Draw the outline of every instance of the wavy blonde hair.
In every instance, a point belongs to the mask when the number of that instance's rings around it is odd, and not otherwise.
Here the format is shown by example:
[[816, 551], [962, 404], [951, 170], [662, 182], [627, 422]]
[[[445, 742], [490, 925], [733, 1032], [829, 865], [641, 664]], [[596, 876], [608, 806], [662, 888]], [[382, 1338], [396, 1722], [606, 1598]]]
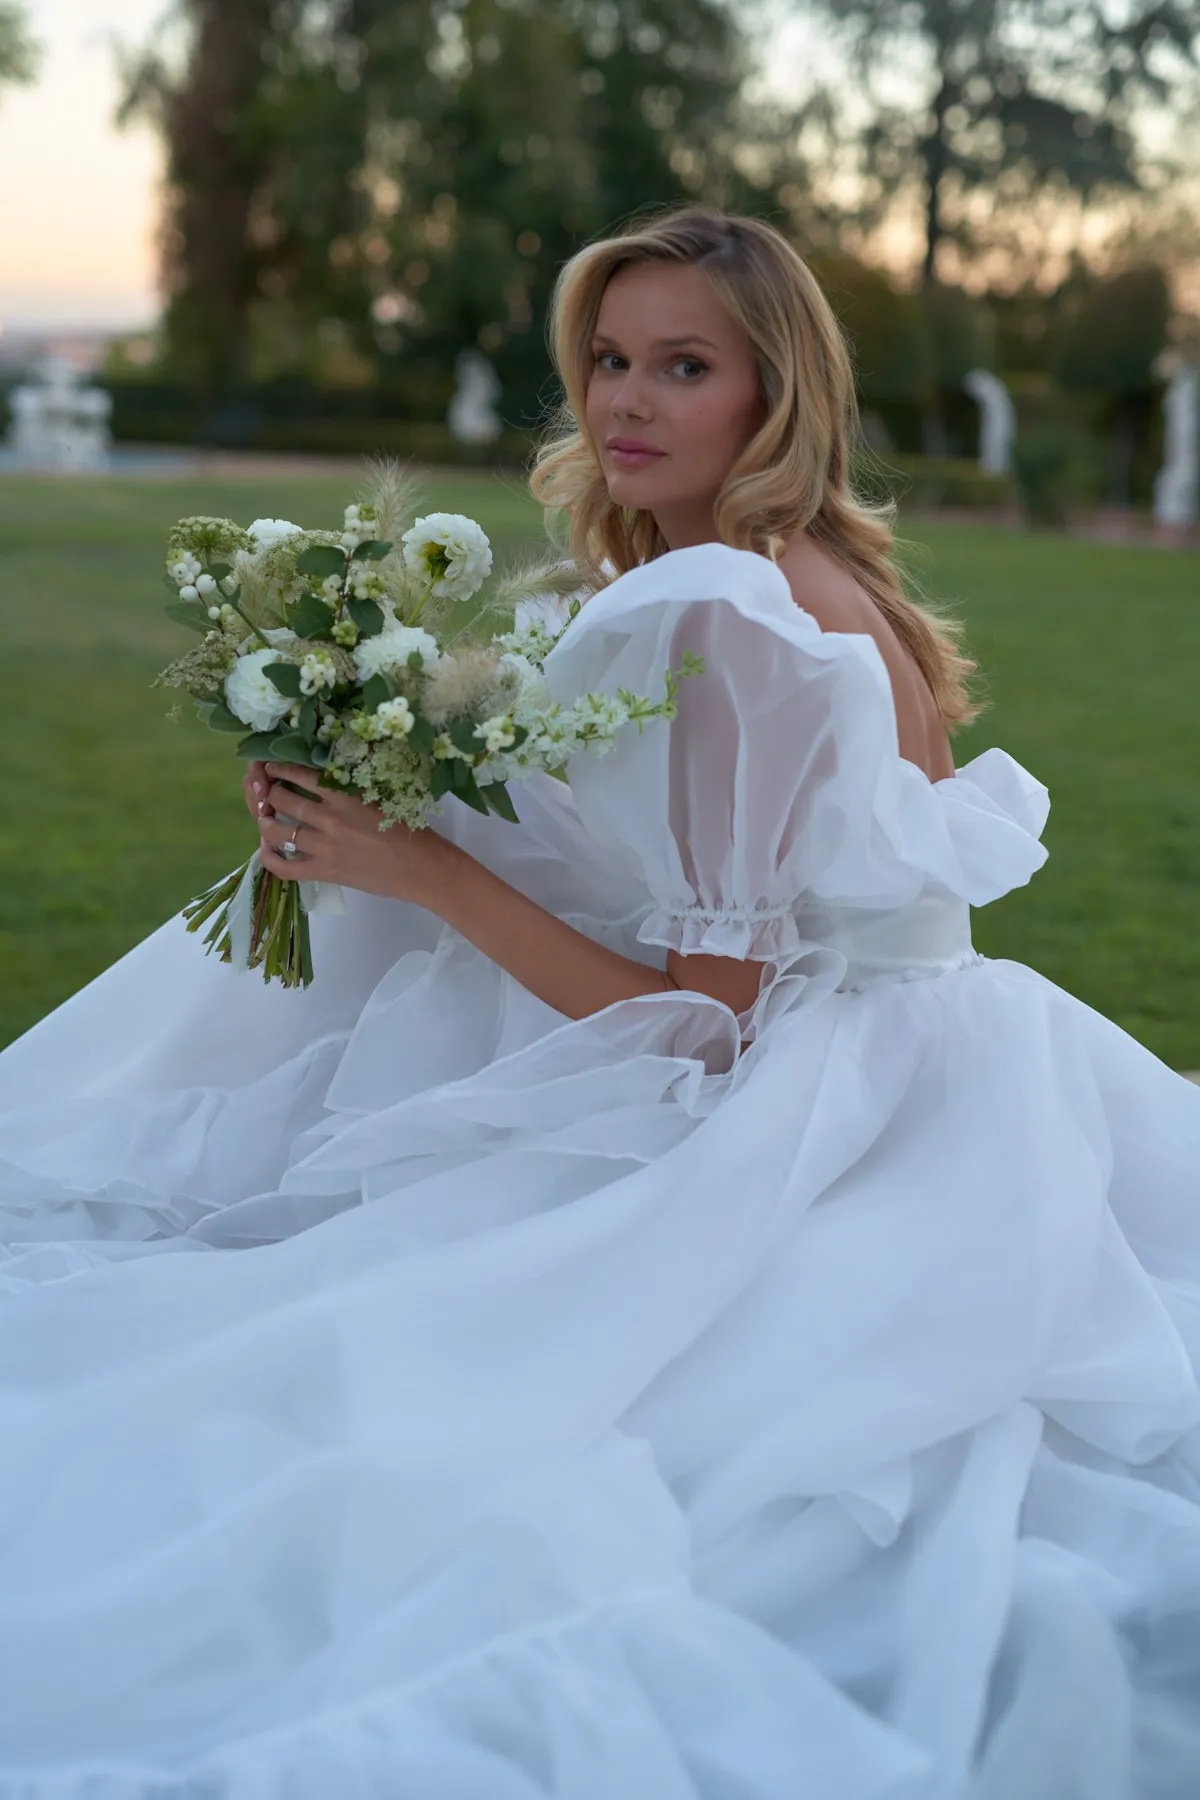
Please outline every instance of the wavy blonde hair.
[[976, 665], [963, 651], [961, 625], [922, 596], [920, 605], [908, 595], [893, 558], [895, 503], [865, 500], [851, 488], [850, 447], [861, 442], [851, 354], [833, 310], [809, 267], [778, 230], [763, 222], [705, 206], [683, 205], [635, 218], [616, 234], [587, 245], [563, 266], [555, 283], [549, 321], [550, 350], [565, 397], [534, 460], [529, 488], [541, 505], [568, 514], [570, 553], [586, 587], [596, 592], [614, 577], [669, 550], [651, 512], [613, 503], [586, 423], [585, 398], [592, 367], [591, 343], [607, 281], [625, 265], [658, 261], [700, 268], [754, 350], [768, 416], [733, 464], [715, 504], [714, 521], [719, 541], [776, 558], [796, 534], [804, 529], [859, 582], [918, 662], [948, 728], [969, 724], [979, 711], [967, 686]]

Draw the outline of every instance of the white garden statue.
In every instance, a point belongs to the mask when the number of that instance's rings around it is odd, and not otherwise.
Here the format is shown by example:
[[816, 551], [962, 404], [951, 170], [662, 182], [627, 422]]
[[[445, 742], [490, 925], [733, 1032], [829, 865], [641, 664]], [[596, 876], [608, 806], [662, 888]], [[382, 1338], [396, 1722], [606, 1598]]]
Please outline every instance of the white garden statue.
[[468, 444], [492, 443], [502, 432], [502, 422], [496, 410], [501, 391], [501, 384], [491, 363], [478, 349], [470, 348], [461, 351], [456, 360], [457, 387], [447, 410], [446, 423], [457, 441]]
[[1197, 366], [1177, 361], [1172, 369], [1164, 401], [1164, 461], [1156, 479], [1154, 491], [1154, 515], [1157, 523], [1171, 527], [1187, 527], [1196, 522], [1200, 509], [1200, 398]]
[[111, 397], [100, 388], [82, 386], [77, 372], [62, 358], [50, 357], [39, 366], [34, 380], [17, 386], [10, 395], [12, 422], [7, 445], [15, 467], [76, 472], [104, 469], [109, 462]]
[[1011, 473], [1012, 443], [1016, 428], [1016, 410], [1011, 397], [1003, 383], [990, 371], [979, 368], [971, 371], [964, 378], [963, 386], [981, 408], [979, 464], [981, 471], [993, 474]]

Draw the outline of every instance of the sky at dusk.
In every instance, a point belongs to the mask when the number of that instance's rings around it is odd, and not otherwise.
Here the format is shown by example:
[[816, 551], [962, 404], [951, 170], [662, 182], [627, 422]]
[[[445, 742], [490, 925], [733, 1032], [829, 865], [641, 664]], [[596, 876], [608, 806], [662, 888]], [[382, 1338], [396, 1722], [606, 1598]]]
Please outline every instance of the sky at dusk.
[[45, 327], [138, 325], [154, 316], [155, 200], [159, 158], [155, 140], [144, 127], [118, 133], [111, 122], [119, 91], [111, 42], [115, 34], [138, 43], [163, 9], [163, 0], [38, 0], [29, 10], [45, 53], [36, 85], [0, 90], [0, 326], [9, 331]]

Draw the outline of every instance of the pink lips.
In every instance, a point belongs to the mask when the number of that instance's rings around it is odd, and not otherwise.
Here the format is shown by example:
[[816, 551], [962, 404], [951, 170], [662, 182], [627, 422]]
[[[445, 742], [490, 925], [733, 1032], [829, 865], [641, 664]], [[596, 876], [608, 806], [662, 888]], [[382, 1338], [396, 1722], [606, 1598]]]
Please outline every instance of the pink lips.
[[613, 460], [619, 464], [626, 466], [639, 466], [661, 457], [665, 453], [638, 440], [628, 439], [610, 439], [606, 446]]

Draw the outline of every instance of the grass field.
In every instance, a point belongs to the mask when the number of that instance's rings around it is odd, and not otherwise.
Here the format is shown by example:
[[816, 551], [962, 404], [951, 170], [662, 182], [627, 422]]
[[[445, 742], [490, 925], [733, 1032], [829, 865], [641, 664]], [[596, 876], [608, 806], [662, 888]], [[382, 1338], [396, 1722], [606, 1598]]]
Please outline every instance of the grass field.
[[[0, 721], [6, 792], [0, 819], [0, 1043], [10, 1039], [95, 974], [251, 848], [256, 838], [244, 811], [228, 739], [164, 717], [170, 696], [150, 687], [155, 672], [189, 640], [161, 614], [161, 549], [167, 526], [184, 511], [336, 522], [356, 480], [265, 473], [242, 480], [0, 479], [0, 625], [5, 701]], [[1194, 556], [926, 521], [906, 525], [923, 585], [959, 608], [988, 679], [989, 712], [955, 744], [958, 764], [998, 741], [1049, 785], [1054, 805], [1046, 837], [1051, 860], [1030, 886], [976, 915], [976, 942], [986, 954], [1024, 960], [1112, 1017], [1176, 1067], [1200, 1068], [1200, 939], [1194, 927], [1200, 891], [1200, 717], [1194, 685], [1200, 661], [1200, 566]], [[429, 505], [472, 512], [501, 548], [539, 538], [541, 517], [515, 478], [450, 474], [429, 479]]]

